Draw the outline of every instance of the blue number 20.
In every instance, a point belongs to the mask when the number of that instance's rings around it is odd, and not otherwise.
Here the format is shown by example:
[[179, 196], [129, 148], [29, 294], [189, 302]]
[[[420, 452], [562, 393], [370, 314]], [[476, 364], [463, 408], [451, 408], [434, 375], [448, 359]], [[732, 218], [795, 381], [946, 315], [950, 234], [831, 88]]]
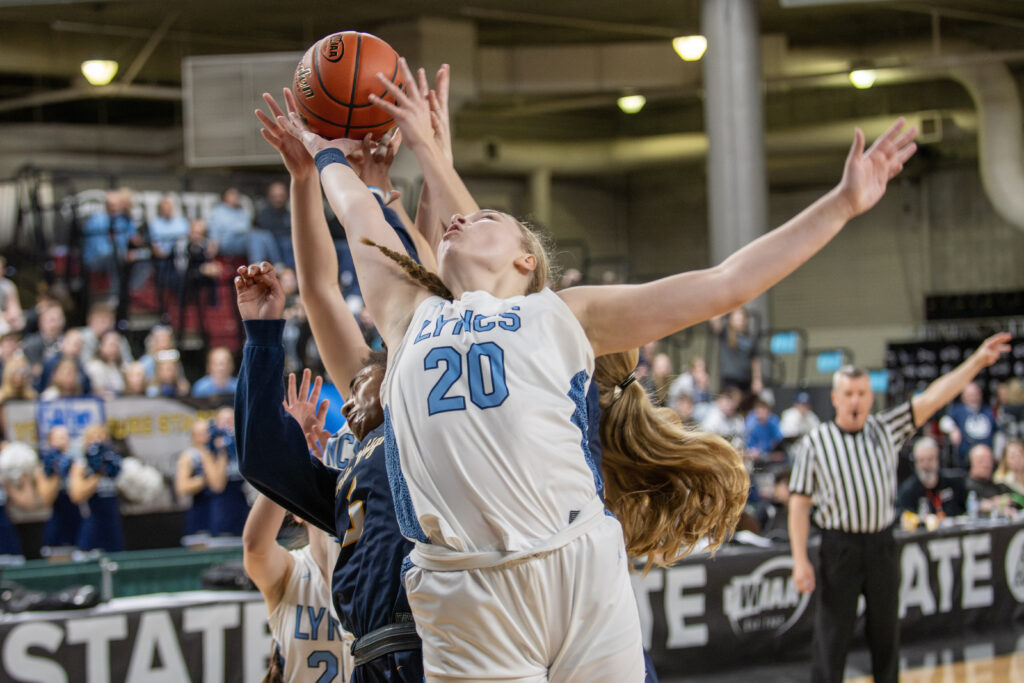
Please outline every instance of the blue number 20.
[[319, 650], [310, 654], [307, 659], [307, 663], [310, 668], [317, 669], [322, 664], [326, 665], [324, 671], [317, 680], [316, 683], [332, 683], [338, 675], [339, 671], [339, 665], [337, 656], [329, 651], [323, 650]]
[[[502, 348], [493, 342], [473, 343], [467, 354], [468, 376], [471, 402], [483, 410], [501, 405], [509, 395], [505, 377], [504, 355]], [[448, 392], [463, 373], [462, 357], [457, 350], [449, 346], [432, 348], [424, 360], [424, 370], [438, 369], [443, 361], [445, 370], [428, 395], [428, 414], [462, 410], [466, 407], [465, 398], [461, 396], [447, 396]], [[486, 356], [488, 363], [491, 391], [487, 393], [483, 379], [483, 360]]]

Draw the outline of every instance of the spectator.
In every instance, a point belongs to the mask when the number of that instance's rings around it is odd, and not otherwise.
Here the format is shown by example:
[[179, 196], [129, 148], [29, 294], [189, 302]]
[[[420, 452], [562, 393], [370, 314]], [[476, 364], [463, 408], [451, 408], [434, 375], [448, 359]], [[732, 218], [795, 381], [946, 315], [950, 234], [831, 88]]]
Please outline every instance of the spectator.
[[184, 375], [178, 351], [173, 350], [159, 352], [158, 356], [156, 376], [151, 384], [146, 388], [146, 395], [150, 397], [179, 398], [189, 395], [190, 385]]
[[266, 199], [256, 213], [255, 226], [260, 230], [253, 230], [254, 235], [260, 231], [273, 240], [276, 246], [275, 254], [266, 254], [261, 258], [256, 254], [251, 262], [259, 262], [263, 260], [270, 260], [275, 263], [282, 262], [289, 267], [294, 267], [294, 258], [291, 242], [291, 219], [288, 204], [288, 189], [285, 183], [279, 181], [271, 183], [268, 187]]
[[7, 266], [5, 257], [0, 256], [0, 334], [21, 331], [25, 326], [25, 316], [21, 306], [16, 285], [7, 277]]
[[147, 384], [144, 365], [139, 360], [126, 365], [124, 372], [125, 387], [122, 393], [122, 397], [143, 397], [147, 395]]
[[897, 508], [915, 513], [923, 508], [922, 501], [926, 502], [929, 512], [944, 517], [963, 515], [966, 511], [967, 490], [963, 479], [947, 477], [941, 474], [939, 463], [939, 447], [936, 441], [929, 437], [922, 437], [913, 444], [914, 475], [900, 485], [897, 496]]
[[981, 385], [973, 381], [965, 387], [959, 402], [954, 404], [949, 410], [946, 417], [940, 420], [940, 428], [949, 435], [950, 441], [956, 449], [954, 457], [954, 466], [966, 470], [969, 450], [977, 443], [983, 443], [991, 448], [994, 446], [994, 438], [998, 427], [992, 410], [983, 404]]
[[150, 243], [155, 257], [159, 259], [170, 259], [177, 241], [188, 236], [189, 225], [188, 220], [178, 212], [175, 198], [169, 194], [163, 196], [157, 208], [157, 214], [148, 223]]
[[784, 469], [775, 472], [773, 478], [772, 495], [770, 500], [766, 500], [760, 509], [759, 521], [761, 528], [761, 534], [769, 538], [785, 541], [789, 539], [788, 527], [789, 480], [791, 476], [790, 470]]
[[653, 404], [657, 406], [665, 406], [668, 399], [668, 394], [672, 381], [674, 373], [670, 356], [665, 353], [658, 353], [653, 356], [651, 363], [650, 379], [654, 389], [654, 393], [650, 394]]
[[988, 513], [1001, 508], [1008, 489], [1004, 485], [995, 483], [993, 479], [994, 461], [994, 456], [991, 449], [983, 444], [976, 444], [969, 453], [969, 461], [970, 469], [965, 484], [968, 492], [974, 491], [977, 495], [979, 500], [979, 509], [983, 512]]
[[1024, 442], [1016, 439], [1007, 443], [993, 479], [996, 483], [1005, 486], [1010, 496], [1011, 501], [1017, 509], [1024, 508]]
[[79, 528], [76, 544], [81, 551], [102, 550], [108, 552], [118, 552], [124, 550], [124, 544], [116, 480], [121, 469], [122, 457], [110, 443], [106, 427], [99, 423], [85, 428], [85, 456], [72, 464], [68, 479], [68, 492], [70, 500], [77, 505], [87, 504], [88, 510]]
[[217, 244], [207, 237], [207, 227], [204, 221], [197, 219], [190, 226], [188, 237], [178, 243], [175, 253], [175, 265], [181, 279], [178, 295], [179, 311], [179, 336], [185, 331], [186, 308], [189, 303], [195, 304], [198, 310], [198, 320], [201, 333], [205, 335], [204, 310], [202, 299], [203, 289], [207, 294], [208, 303], [212, 307], [217, 305], [217, 286], [222, 274], [221, 264], [214, 259], [217, 253]]
[[680, 394], [687, 394], [691, 396], [695, 405], [695, 414], [699, 420], [712, 402], [713, 396], [711, 392], [710, 379], [704, 359], [699, 357], [693, 357], [689, 369], [677, 377], [672, 383], [669, 389], [668, 399], [672, 404]]
[[7, 362], [16, 355], [24, 355], [22, 348], [22, 333], [13, 331], [0, 335], [0, 373]]
[[[19, 537], [15, 528], [7, 516], [7, 506], [28, 510], [33, 509], [36, 505], [35, 492], [30, 473], [22, 473], [12, 479], [0, 478], [0, 567], [12, 564], [20, 564], [24, 561]], [[35, 455], [34, 451], [25, 444], [11, 443], [4, 446], [2, 450], [17, 449], [24, 451], [21, 455], [31, 457]]]
[[720, 390], [732, 387], [738, 388], [745, 396], [751, 394], [760, 394], [763, 388], [761, 374], [760, 360], [757, 354], [758, 340], [757, 335], [749, 331], [748, 318], [745, 309], [741, 308], [729, 314], [727, 324], [723, 323], [723, 317], [714, 318], [709, 321], [713, 332], [718, 338], [718, 369]]
[[699, 423], [694, 414], [695, 403], [692, 396], [683, 392], [677, 396], [672, 407], [680, 418], [684, 427], [690, 430], [695, 430], [699, 428]]
[[0, 405], [13, 400], [24, 400], [31, 401], [36, 399], [37, 393], [31, 382], [31, 369], [29, 363], [24, 354], [17, 354], [4, 364], [2, 376], [0, 383]]
[[249, 214], [241, 204], [241, 195], [237, 189], [232, 187], [225, 190], [221, 196], [221, 201], [211, 209], [207, 217], [210, 237], [216, 244], [219, 252], [226, 255], [248, 258], [248, 234], [251, 227]]
[[100, 271], [106, 273], [109, 279], [109, 289], [116, 296], [120, 291], [120, 268], [124, 264], [130, 241], [137, 236], [136, 226], [130, 215], [131, 201], [125, 191], [113, 190], [106, 193], [105, 210], [95, 212], [88, 218], [83, 226], [82, 258], [86, 270], [90, 272]]
[[49, 384], [39, 395], [40, 400], [53, 400], [59, 398], [69, 398], [85, 395], [80, 376], [80, 367], [77, 358], [71, 357], [64, 357], [59, 360], [54, 370]]
[[579, 285], [583, 282], [583, 277], [582, 272], [576, 268], [567, 268], [564, 272], [558, 282], [556, 290], [560, 290]]
[[1005, 400], [999, 411], [997, 418], [998, 428], [996, 441], [997, 447], [992, 450], [1001, 453], [1008, 441], [1024, 439], [1024, 384], [1020, 378], [1014, 377], [1004, 383], [1005, 389], [1004, 396]]
[[125, 382], [123, 371], [125, 364], [121, 348], [124, 339], [116, 330], [109, 330], [100, 336], [100, 342], [95, 357], [86, 364], [86, 371], [89, 376], [94, 394], [108, 400], [115, 398], [124, 392]]
[[[91, 306], [87, 315], [85, 328], [78, 328], [82, 336], [82, 347], [80, 355], [82, 363], [86, 363], [95, 357], [99, 344], [100, 337], [108, 331], [116, 329], [116, 321], [115, 308], [107, 303], [96, 303]], [[121, 355], [125, 362], [130, 362], [134, 358], [127, 340], [122, 336], [120, 341]]]
[[781, 460], [783, 457], [772, 457], [773, 453], [782, 440], [783, 436], [779, 426], [779, 418], [774, 415], [768, 402], [759, 397], [754, 400], [753, 408], [745, 420], [746, 444], [749, 456], [755, 459], [770, 459]]
[[52, 376], [59, 362], [66, 358], [73, 360], [78, 370], [79, 380], [81, 386], [82, 394], [91, 394], [91, 379], [86, 371], [81, 356], [84, 343], [83, 335], [79, 329], [71, 329], [63, 337], [59, 346], [59, 353], [45, 363], [35, 385], [40, 392], [51, 384]]
[[738, 413], [738, 406], [741, 394], [739, 389], [732, 387], [720, 393], [716, 399], [714, 405], [708, 410], [701, 422], [701, 430], [720, 435], [735, 446], [742, 448], [744, 444], [745, 423], [743, 419]]
[[160, 325], [153, 328], [145, 341], [146, 352], [139, 360], [145, 369], [147, 380], [152, 380], [155, 375], [157, 355], [162, 351], [172, 350], [177, 353], [173, 329], [169, 326]]
[[208, 420], [196, 420], [192, 425], [190, 446], [179, 455], [174, 484], [175, 493], [179, 498], [190, 497], [191, 503], [186, 515], [183, 545], [200, 545], [203, 539], [211, 534], [211, 506], [215, 493], [210, 487], [207, 472], [215, 471], [214, 457], [208, 446], [210, 439], [210, 426]]
[[33, 367], [34, 374], [39, 374], [45, 362], [59, 353], [60, 343], [64, 333], [66, 322], [63, 309], [54, 301], [49, 300], [39, 309], [38, 326], [38, 332], [30, 335], [24, 339], [23, 348], [25, 355]]
[[241, 536], [249, 509], [249, 505], [244, 493], [245, 481], [240, 472], [235, 439], [233, 406], [226, 406], [218, 410], [210, 430], [209, 450], [213, 453], [212, 466], [207, 470], [211, 487], [215, 493], [211, 502], [210, 515], [210, 528], [212, 536]]
[[820, 420], [811, 407], [810, 395], [805, 391], [800, 391], [795, 396], [793, 405], [781, 414], [779, 427], [784, 438], [793, 439], [798, 438], [808, 433], [820, 425]]
[[75, 544], [82, 517], [78, 505], [72, 502], [68, 494], [68, 478], [74, 459], [71, 452], [71, 438], [67, 427], [59, 424], [51, 428], [47, 438], [48, 447], [40, 453], [41, 465], [36, 474], [36, 486], [42, 505], [51, 508], [51, 514], [44, 527], [42, 549], [43, 557], [70, 555]]
[[230, 350], [225, 347], [216, 347], [210, 350], [207, 359], [207, 374], [198, 380], [192, 388], [192, 396], [196, 398], [203, 398], [234, 394], [237, 380], [233, 375], [234, 369], [234, 361]]

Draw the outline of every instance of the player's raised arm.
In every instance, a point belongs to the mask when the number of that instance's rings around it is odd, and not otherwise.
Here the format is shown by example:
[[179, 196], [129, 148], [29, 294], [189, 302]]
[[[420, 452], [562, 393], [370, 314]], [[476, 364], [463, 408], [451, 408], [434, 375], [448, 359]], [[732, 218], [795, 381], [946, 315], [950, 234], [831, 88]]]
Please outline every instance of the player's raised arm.
[[364, 243], [365, 239], [399, 253], [405, 253], [405, 247], [386, 220], [376, 199], [345, 159], [345, 153], [357, 150], [360, 143], [354, 140], [341, 139], [329, 141], [313, 133], [295, 113], [294, 95], [286, 88], [285, 98], [290, 110], [288, 117], [277, 117], [280, 128], [301, 141], [320, 171], [320, 180], [328, 200], [347, 233], [358, 279], [362, 283], [365, 300], [383, 338], [390, 348], [397, 348], [414, 307], [429, 294], [409, 280], [395, 264], [377, 248]]
[[731, 311], [758, 296], [798, 268], [833, 238], [849, 220], [872, 208], [884, 195], [888, 181], [899, 173], [917, 148], [913, 141], [917, 129], [904, 130], [905, 121], [901, 118], [865, 152], [863, 132], [857, 129], [840, 184], [783, 225], [740, 249], [717, 266], [672, 276], [640, 285], [580, 287], [563, 290], [560, 294], [583, 325], [597, 355], [625, 350], [669, 335], [697, 323]]
[[291, 179], [292, 244], [296, 262], [296, 272], [302, 299], [314, 338], [328, 374], [342, 394], [346, 396], [349, 383], [362, 366], [370, 351], [355, 319], [343, 298], [339, 282], [337, 255], [324, 214], [318, 173], [313, 160], [300, 142], [281, 127], [279, 119], [284, 113], [273, 97], [265, 93], [263, 97], [271, 114], [256, 109], [256, 116], [263, 125], [262, 135], [279, 153]]
[[414, 152], [423, 172], [427, 206], [421, 206], [419, 210], [427, 209], [428, 213], [421, 218], [417, 211], [417, 225], [431, 245], [436, 249], [449, 219], [454, 214], [468, 215], [480, 209], [454, 168], [451, 147], [448, 101], [449, 68], [445, 64], [439, 71], [434, 92], [428, 87], [424, 69], [419, 69], [415, 77], [403, 57], [398, 64], [407, 88], [406, 93], [378, 73], [378, 78], [395, 100], [394, 104], [373, 95], [370, 100], [390, 114], [402, 130], [405, 143]]

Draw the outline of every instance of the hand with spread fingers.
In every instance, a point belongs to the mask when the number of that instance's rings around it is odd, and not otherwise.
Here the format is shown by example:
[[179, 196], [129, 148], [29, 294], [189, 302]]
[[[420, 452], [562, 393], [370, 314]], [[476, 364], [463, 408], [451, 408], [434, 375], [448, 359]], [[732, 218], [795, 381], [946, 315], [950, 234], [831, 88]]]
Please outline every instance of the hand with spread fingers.
[[330, 400], [319, 401], [322, 384], [322, 378], [318, 375], [310, 388], [311, 372], [308, 368], [304, 370], [301, 385], [296, 392], [296, 379], [294, 373], [289, 374], [287, 394], [282, 404], [284, 408], [299, 424], [305, 437], [309, 448], [319, 459], [323, 460], [323, 447], [332, 434], [324, 428]]
[[849, 218], [862, 214], [874, 206], [885, 193], [888, 182], [902, 170], [904, 165], [915, 153], [917, 146], [913, 141], [917, 133], [916, 126], [905, 130], [906, 120], [901, 117], [865, 151], [865, 136], [861, 129], [856, 129], [854, 140], [845, 164], [843, 176], [838, 188], [849, 209]]
[[279, 128], [301, 142], [310, 157], [314, 157], [319, 151], [329, 148], [338, 149], [347, 155], [360, 149], [362, 141], [345, 138], [340, 138], [329, 140], [313, 132], [299, 114], [295, 97], [290, 89], [284, 88], [283, 93], [288, 113], [288, 115], [274, 113]]
[[401, 58], [399, 62], [399, 68], [408, 91], [404, 91], [378, 72], [377, 78], [395, 100], [394, 104], [374, 95], [370, 96], [370, 101], [385, 111], [393, 118], [402, 131], [406, 144], [413, 148], [425, 144], [436, 144], [429, 96], [430, 90], [427, 84], [424, 69], [419, 69], [416, 77], [414, 77], [405, 59]]

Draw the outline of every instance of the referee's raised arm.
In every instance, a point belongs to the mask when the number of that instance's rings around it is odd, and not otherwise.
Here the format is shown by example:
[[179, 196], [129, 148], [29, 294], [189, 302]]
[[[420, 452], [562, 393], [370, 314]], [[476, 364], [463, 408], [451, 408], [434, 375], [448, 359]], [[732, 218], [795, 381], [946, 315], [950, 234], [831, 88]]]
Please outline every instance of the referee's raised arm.
[[925, 391], [913, 397], [911, 401], [915, 425], [921, 425], [932, 417], [939, 410], [959, 395], [981, 370], [994, 364], [1003, 353], [1009, 352], [1011, 348], [1009, 344], [1011, 337], [1009, 333], [1003, 332], [991, 336], [978, 347], [974, 353], [953, 370], [930, 383]]

